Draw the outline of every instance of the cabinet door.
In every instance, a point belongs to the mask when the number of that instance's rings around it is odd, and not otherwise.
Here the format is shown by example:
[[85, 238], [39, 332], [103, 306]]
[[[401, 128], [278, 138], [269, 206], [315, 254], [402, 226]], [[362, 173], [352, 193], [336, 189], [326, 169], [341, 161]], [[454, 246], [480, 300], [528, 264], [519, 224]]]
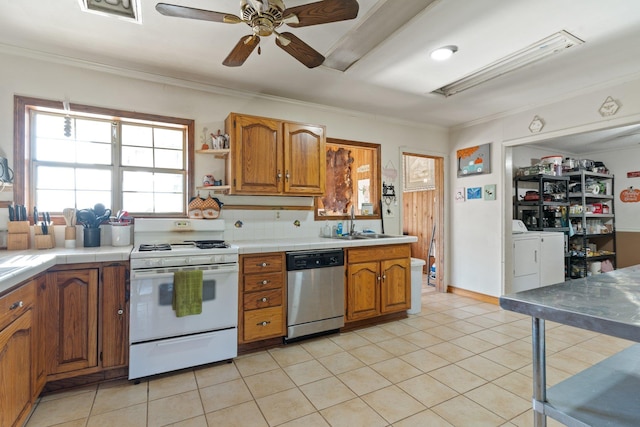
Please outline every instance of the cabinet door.
[[356, 320], [363, 319], [380, 315], [380, 283], [379, 262], [363, 262], [348, 265], [347, 290], [347, 320]]
[[549, 232], [547, 233], [541, 233], [540, 244], [540, 286], [547, 286], [553, 284], [564, 282], [564, 257], [565, 253], [564, 246], [564, 234]]
[[288, 123], [284, 123], [284, 189], [284, 193], [307, 195], [323, 195], [325, 188], [326, 159], [325, 144], [325, 128], [321, 126], [316, 126]]
[[540, 279], [539, 275], [540, 249], [540, 237], [536, 234], [534, 235], [528, 235], [518, 236], [513, 238], [513, 257], [514, 275], [511, 292], [518, 292], [539, 287]]
[[274, 194], [281, 193], [283, 188], [283, 181], [282, 122], [275, 120], [245, 116], [232, 116], [231, 142], [230, 140], [232, 168], [231, 167], [232, 192], [239, 194]]
[[97, 366], [98, 274], [98, 269], [84, 269], [52, 272], [47, 274], [47, 314], [48, 324], [47, 338], [48, 372], [50, 376], [61, 373]]
[[31, 399], [31, 359], [32, 339], [31, 310], [28, 310], [4, 329], [0, 331], [0, 372], [2, 376], [0, 383], [0, 426], [16, 426], [21, 425], [29, 411]]
[[128, 312], [129, 305], [126, 299], [127, 283], [127, 268], [123, 265], [116, 265], [103, 267], [102, 294], [102, 344], [101, 349], [102, 355], [101, 359], [103, 368], [109, 368], [119, 366], [125, 366], [128, 362]]
[[406, 258], [390, 260], [381, 260], [381, 270], [382, 274], [381, 289], [381, 313], [387, 313], [410, 309], [411, 301], [410, 270], [410, 259]]
[[42, 275], [33, 280], [36, 287], [36, 302], [34, 310], [34, 317], [33, 321], [34, 325], [33, 332], [34, 339], [33, 350], [33, 378], [34, 382], [32, 391], [34, 400], [40, 394], [46, 382], [47, 372], [46, 351], [47, 335], [47, 307], [49, 303], [46, 298], [46, 276]]

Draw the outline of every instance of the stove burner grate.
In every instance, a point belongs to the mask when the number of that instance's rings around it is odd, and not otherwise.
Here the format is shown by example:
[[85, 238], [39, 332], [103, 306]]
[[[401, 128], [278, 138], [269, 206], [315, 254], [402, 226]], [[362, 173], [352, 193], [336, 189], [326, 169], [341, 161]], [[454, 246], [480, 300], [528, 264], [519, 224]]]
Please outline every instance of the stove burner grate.
[[171, 249], [171, 245], [167, 243], [162, 243], [164, 244], [141, 244], [139, 247], [139, 251], [143, 252], [152, 251], [170, 251]]
[[197, 248], [202, 249], [209, 249], [226, 248], [230, 246], [224, 241], [222, 240], [195, 240], [193, 241], [187, 241], [185, 242], [190, 242], [194, 244]]

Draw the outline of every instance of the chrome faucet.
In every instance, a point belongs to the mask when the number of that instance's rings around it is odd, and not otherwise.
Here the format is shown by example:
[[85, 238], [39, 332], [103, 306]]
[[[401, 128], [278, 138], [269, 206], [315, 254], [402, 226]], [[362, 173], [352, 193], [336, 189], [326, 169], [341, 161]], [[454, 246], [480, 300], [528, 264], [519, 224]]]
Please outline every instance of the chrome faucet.
[[350, 226], [349, 231], [349, 235], [354, 235], [355, 233], [355, 216], [354, 205], [351, 206]]

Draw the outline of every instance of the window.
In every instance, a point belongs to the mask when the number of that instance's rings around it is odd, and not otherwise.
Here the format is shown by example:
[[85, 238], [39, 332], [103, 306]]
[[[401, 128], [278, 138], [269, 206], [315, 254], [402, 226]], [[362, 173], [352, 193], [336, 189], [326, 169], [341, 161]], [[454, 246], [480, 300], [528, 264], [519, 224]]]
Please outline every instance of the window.
[[88, 208], [100, 202], [115, 211], [122, 209], [139, 216], [186, 216], [187, 195], [193, 183], [189, 173], [193, 160], [193, 121], [189, 120], [74, 105], [68, 110], [63, 109], [61, 103], [16, 97], [16, 128], [25, 132], [16, 132], [14, 159], [25, 159], [24, 162], [14, 162], [16, 175], [14, 190], [15, 203], [37, 206], [39, 210], [60, 214], [65, 207]]
[[315, 220], [344, 218], [349, 217], [352, 205], [357, 218], [372, 219], [380, 218], [379, 203], [381, 199], [380, 184], [381, 169], [380, 162], [380, 144], [367, 143], [327, 138], [326, 145], [326, 178], [325, 195], [315, 198]]

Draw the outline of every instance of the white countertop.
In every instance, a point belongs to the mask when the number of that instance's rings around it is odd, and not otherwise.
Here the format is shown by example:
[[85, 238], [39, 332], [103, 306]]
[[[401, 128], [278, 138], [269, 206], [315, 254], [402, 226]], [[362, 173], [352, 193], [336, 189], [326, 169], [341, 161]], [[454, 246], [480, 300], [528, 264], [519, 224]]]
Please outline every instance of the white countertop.
[[301, 250], [323, 249], [370, 246], [408, 243], [412, 243], [418, 240], [416, 236], [395, 236], [391, 237], [364, 239], [346, 240], [331, 238], [316, 237], [312, 238], [307, 237], [303, 238], [289, 238], [262, 240], [240, 241], [233, 241], [232, 244], [238, 246], [240, 254], [246, 254], [266, 252], [294, 251]]
[[0, 294], [20, 283], [56, 265], [95, 262], [128, 261], [132, 246], [115, 247], [111, 246], [104, 247], [78, 248], [73, 249], [57, 248], [42, 250], [5, 251], [0, 253]]
[[[56, 265], [95, 262], [128, 261], [133, 246], [114, 247], [110, 246], [92, 248], [77, 248], [73, 249], [57, 248], [42, 250], [6, 251], [0, 255], [0, 295], [14, 286]], [[395, 236], [382, 238], [347, 240], [317, 237], [271, 239], [265, 240], [237, 241], [230, 242], [237, 246], [240, 254], [248, 254], [266, 252], [272, 252], [357, 247], [408, 243], [412, 243], [418, 240], [416, 236]]]

